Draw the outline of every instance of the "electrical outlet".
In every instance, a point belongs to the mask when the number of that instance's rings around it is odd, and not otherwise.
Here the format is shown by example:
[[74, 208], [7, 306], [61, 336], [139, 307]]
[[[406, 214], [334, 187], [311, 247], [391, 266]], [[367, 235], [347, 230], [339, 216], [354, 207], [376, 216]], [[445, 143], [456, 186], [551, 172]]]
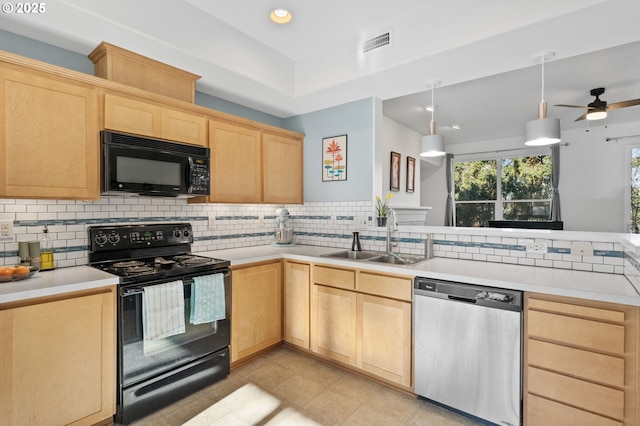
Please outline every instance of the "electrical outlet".
[[367, 221], [367, 217], [364, 215], [358, 215], [354, 217], [355, 225], [355, 229], [358, 230], [362, 230], [366, 229], [368, 224]]
[[208, 230], [215, 230], [216, 226], [216, 219], [214, 214], [208, 216]]
[[12, 241], [14, 237], [13, 226], [13, 221], [9, 220], [2, 220], [4, 221], [0, 221], [0, 241]]
[[593, 248], [592, 244], [585, 242], [575, 242], [571, 244], [571, 255], [588, 256], [593, 256]]
[[526, 252], [531, 253], [547, 253], [548, 249], [547, 245], [546, 243], [531, 241], [526, 244]]

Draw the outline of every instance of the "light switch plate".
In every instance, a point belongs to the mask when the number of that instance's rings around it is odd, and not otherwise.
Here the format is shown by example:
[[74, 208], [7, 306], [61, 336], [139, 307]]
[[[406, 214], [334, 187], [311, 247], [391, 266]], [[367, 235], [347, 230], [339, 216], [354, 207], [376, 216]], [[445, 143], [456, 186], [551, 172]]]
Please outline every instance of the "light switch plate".
[[215, 230], [216, 226], [216, 220], [215, 215], [209, 215], [208, 218], [208, 230]]
[[0, 241], [13, 241], [14, 237], [13, 225], [13, 221], [9, 220], [4, 220], [0, 221]]
[[364, 230], [366, 229], [368, 224], [367, 221], [367, 217], [364, 215], [356, 215], [354, 219], [355, 225], [355, 229], [358, 230]]

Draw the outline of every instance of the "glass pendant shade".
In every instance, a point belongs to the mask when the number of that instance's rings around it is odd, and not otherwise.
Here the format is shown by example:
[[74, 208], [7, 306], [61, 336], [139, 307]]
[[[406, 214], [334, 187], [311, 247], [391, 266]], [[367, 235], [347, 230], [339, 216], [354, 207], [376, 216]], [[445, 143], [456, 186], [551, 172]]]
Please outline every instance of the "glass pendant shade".
[[527, 123], [525, 129], [525, 145], [532, 146], [537, 146], [548, 145], [560, 142], [560, 120], [556, 118], [539, 118], [541, 119], [534, 120]]
[[421, 148], [420, 157], [436, 157], [441, 156], [446, 154], [444, 147], [444, 139], [442, 135], [433, 134], [431, 135], [427, 135], [422, 137], [421, 142]]

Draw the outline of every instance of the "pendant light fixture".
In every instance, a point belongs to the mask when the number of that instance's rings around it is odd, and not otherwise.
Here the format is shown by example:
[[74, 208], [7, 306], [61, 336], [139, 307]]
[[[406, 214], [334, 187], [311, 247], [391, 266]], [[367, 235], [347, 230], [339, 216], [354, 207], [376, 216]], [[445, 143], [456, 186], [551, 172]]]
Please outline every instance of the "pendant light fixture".
[[542, 98], [538, 108], [538, 119], [528, 122], [525, 129], [525, 145], [536, 146], [549, 145], [560, 142], [560, 120], [556, 118], [547, 118], [547, 104], [544, 98], [544, 66], [545, 60], [551, 59], [555, 56], [555, 52], [545, 52], [539, 56], [542, 66]]
[[428, 83], [431, 87], [432, 94], [431, 107], [426, 109], [431, 111], [431, 119], [429, 129], [430, 131], [428, 135], [422, 137], [421, 142], [421, 148], [420, 157], [435, 157], [442, 156], [446, 154], [444, 147], [444, 139], [442, 135], [436, 135], [435, 111], [434, 94], [435, 89], [441, 82], [436, 80]]

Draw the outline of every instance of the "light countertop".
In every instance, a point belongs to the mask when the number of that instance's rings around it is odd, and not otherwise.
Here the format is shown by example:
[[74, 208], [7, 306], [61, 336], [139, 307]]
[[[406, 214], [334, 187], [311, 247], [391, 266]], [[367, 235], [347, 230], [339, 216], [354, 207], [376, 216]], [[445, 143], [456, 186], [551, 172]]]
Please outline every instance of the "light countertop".
[[79, 267], [61, 268], [49, 271], [40, 271], [30, 278], [25, 280], [0, 283], [0, 304], [5, 303], [19, 301], [60, 294], [109, 286], [118, 284], [119, 278], [114, 275], [110, 274], [89, 266], [77, 266]]
[[[543, 293], [640, 306], [640, 295], [626, 277], [622, 275], [495, 263], [441, 258], [435, 258], [412, 265], [404, 266], [338, 258], [320, 257], [325, 254], [346, 249], [313, 246], [275, 247], [268, 245], [201, 252], [197, 254], [229, 260], [232, 267], [270, 260], [285, 259], [343, 267], [357, 268], [386, 273], [425, 277], [502, 288]], [[81, 266], [39, 272], [30, 279], [0, 284], [0, 304], [113, 285], [119, 282], [118, 277], [88, 266]]]
[[381, 272], [417, 276], [502, 288], [581, 298], [629, 305], [640, 306], [640, 295], [627, 278], [622, 275], [560, 269], [442, 258], [435, 258], [412, 265], [403, 266], [337, 258], [321, 257], [321, 255], [346, 249], [312, 246], [279, 247], [265, 246], [250, 247], [204, 252], [198, 254], [229, 260], [233, 266], [271, 260], [280, 258], [340, 266], [366, 269]]

